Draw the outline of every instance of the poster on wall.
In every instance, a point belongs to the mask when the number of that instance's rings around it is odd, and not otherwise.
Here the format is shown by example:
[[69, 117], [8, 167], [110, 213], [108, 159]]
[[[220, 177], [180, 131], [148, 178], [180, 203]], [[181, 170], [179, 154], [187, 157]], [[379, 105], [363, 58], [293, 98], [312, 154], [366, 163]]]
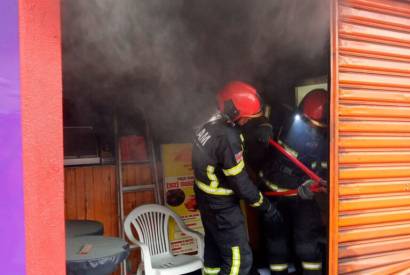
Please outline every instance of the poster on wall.
[[[164, 177], [164, 197], [165, 205], [179, 215], [187, 226], [192, 230], [203, 233], [203, 229], [199, 212], [196, 207], [196, 202], [193, 189], [194, 179], [191, 162], [192, 152], [192, 144], [162, 144], [161, 149]], [[197, 250], [197, 246], [191, 237], [184, 235], [174, 223], [170, 223], [170, 240], [172, 249], [175, 254], [181, 254], [193, 252]]]

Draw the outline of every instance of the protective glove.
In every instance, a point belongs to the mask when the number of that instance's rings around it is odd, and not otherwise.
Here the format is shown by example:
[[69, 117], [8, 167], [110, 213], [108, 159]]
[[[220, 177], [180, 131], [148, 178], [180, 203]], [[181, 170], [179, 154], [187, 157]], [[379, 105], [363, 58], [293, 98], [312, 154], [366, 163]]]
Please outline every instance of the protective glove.
[[314, 195], [314, 193], [311, 189], [311, 186], [316, 182], [311, 179], [309, 179], [304, 182], [298, 187], [298, 193], [299, 197], [305, 200], [309, 200], [313, 199]]
[[269, 144], [269, 140], [273, 138], [273, 128], [271, 124], [267, 122], [266, 122], [259, 125], [258, 126], [255, 131], [256, 133], [255, 132], [258, 142], [259, 142], [266, 146], [270, 145]]
[[327, 181], [323, 180], [321, 180], [319, 181], [318, 190], [317, 188], [318, 192], [320, 192], [327, 193], [328, 187], [328, 185]]

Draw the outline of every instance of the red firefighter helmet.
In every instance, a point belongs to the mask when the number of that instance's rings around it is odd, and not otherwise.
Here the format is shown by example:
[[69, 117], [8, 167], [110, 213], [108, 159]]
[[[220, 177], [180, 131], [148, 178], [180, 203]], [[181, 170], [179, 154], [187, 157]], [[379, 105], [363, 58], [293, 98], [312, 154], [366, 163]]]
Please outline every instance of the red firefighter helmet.
[[320, 127], [326, 127], [328, 118], [328, 96], [326, 90], [322, 89], [314, 89], [307, 94], [303, 99], [301, 103], [299, 108], [304, 117], [308, 119], [313, 125]]
[[233, 121], [237, 120], [244, 117], [257, 117], [261, 115], [262, 109], [262, 104], [259, 96], [255, 88], [243, 82], [238, 81], [234, 81], [227, 84], [223, 89], [219, 91], [217, 96], [218, 108], [221, 112], [225, 114]]

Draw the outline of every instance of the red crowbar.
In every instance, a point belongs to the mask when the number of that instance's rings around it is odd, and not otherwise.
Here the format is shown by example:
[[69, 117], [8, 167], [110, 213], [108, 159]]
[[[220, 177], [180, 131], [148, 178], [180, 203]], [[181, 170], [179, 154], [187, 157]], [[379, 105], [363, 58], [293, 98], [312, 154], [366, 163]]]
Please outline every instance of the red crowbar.
[[[310, 186], [310, 189], [314, 192], [320, 192], [319, 187], [319, 183], [323, 180], [300, 161], [295, 157], [284, 149], [282, 146], [272, 139], [269, 139], [269, 144], [279, 151], [295, 164], [298, 167], [308, 175], [315, 183]], [[279, 192], [275, 192], [273, 191], [269, 192], [265, 192], [263, 193], [267, 196], [283, 196], [296, 195], [298, 191], [296, 190], [298, 189], [291, 189], [291, 190]]]

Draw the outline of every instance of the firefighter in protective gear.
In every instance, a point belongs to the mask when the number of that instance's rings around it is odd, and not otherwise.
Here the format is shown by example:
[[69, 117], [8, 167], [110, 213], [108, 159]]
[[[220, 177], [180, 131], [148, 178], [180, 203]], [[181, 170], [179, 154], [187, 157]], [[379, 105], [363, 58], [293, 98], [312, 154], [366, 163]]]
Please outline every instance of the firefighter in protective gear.
[[[282, 154], [272, 150], [269, 160], [259, 173], [266, 191], [286, 191], [290, 189], [298, 189], [298, 195], [270, 199], [277, 202], [277, 207], [283, 218], [284, 222], [273, 226], [266, 224], [265, 229], [271, 274], [288, 274], [288, 267], [292, 254], [295, 255], [304, 275], [322, 274], [322, 248], [320, 242], [324, 235], [323, 224], [319, 206], [310, 187], [314, 182], [300, 169]], [[327, 122], [328, 96], [325, 90], [313, 90], [307, 94], [300, 104], [299, 112], [285, 125], [281, 129], [278, 135], [278, 141], [288, 152], [292, 154], [319, 176], [327, 179], [328, 142], [327, 135]]]
[[243, 139], [236, 125], [244, 125], [251, 119], [261, 115], [261, 102], [259, 96], [254, 88], [242, 82], [231, 82], [218, 93], [218, 108], [220, 113], [195, 130], [192, 159], [195, 179], [194, 189], [204, 228], [205, 234], [204, 274], [217, 274], [221, 275], [230, 274], [248, 274], [252, 265], [252, 253], [248, 243], [245, 225], [239, 202], [241, 199], [264, 213], [265, 219], [274, 224], [280, 217], [276, 210], [251, 181], [246, 171], [243, 156]]

